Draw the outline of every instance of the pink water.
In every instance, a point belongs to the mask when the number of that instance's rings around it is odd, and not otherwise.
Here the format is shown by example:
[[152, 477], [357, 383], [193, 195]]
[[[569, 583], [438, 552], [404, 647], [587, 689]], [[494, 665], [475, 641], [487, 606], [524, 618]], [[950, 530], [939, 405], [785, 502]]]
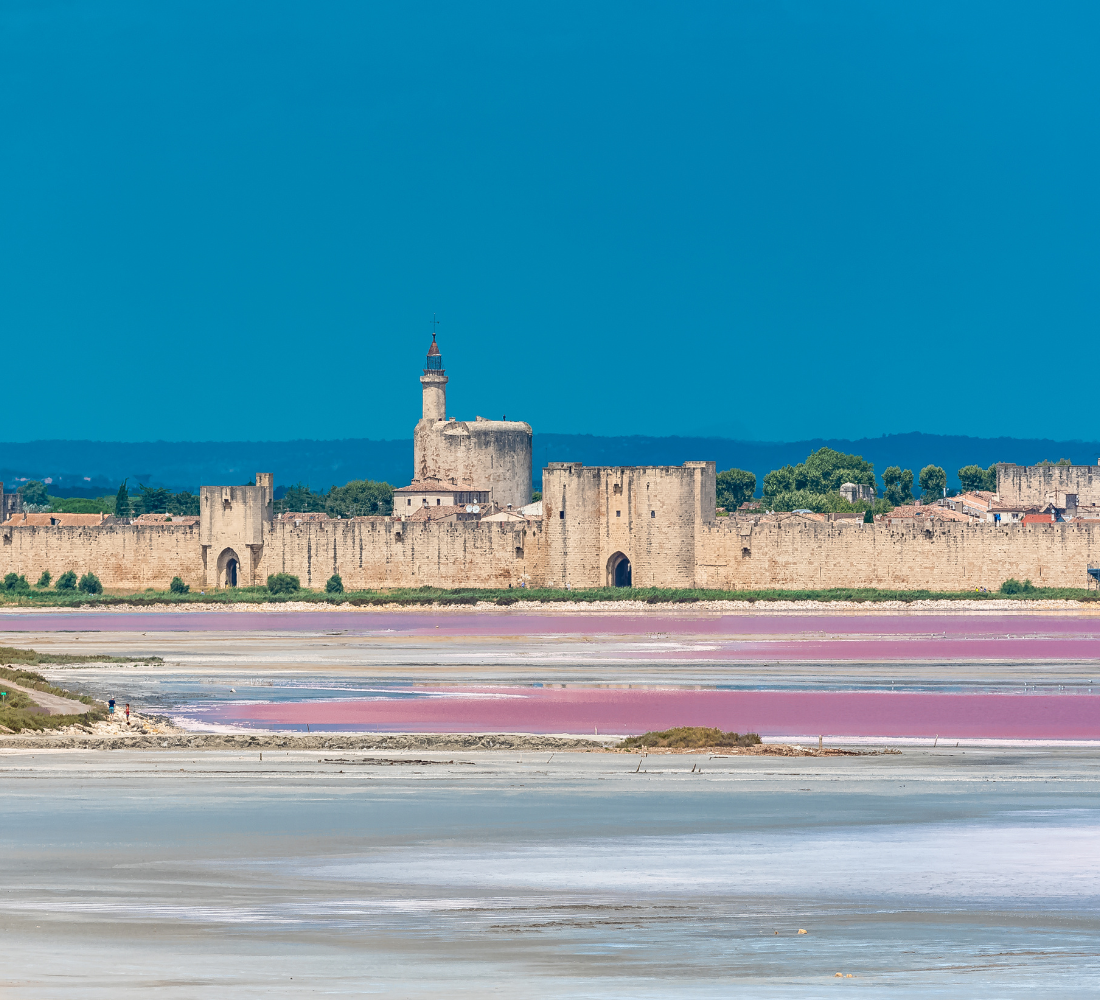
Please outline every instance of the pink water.
[[695, 639], [697, 648], [658, 651], [639, 648], [621, 650], [619, 656], [674, 661], [697, 660], [942, 660], [1006, 659], [1019, 660], [1100, 660], [1100, 616], [938, 615], [718, 615], [662, 610], [630, 614], [590, 613], [525, 613], [502, 610], [498, 612], [374, 613], [335, 611], [301, 612], [232, 612], [126, 613], [79, 612], [0, 615], [0, 632], [88, 631], [125, 632], [319, 632], [338, 630], [348, 635], [453, 638], [564, 638], [573, 637]]
[[376, 731], [586, 733], [639, 733], [682, 725], [703, 725], [741, 732], [754, 731], [763, 735], [826, 734], [837, 736], [941, 736], [945, 738], [1100, 739], [1100, 696], [756, 691], [577, 688], [471, 688], [462, 690], [417, 690], [422, 697], [220, 706], [203, 715], [210, 722], [280, 728]]
[[638, 733], [681, 725], [705, 725], [766, 735], [925, 736], [1039, 739], [1100, 739], [1100, 694], [927, 693], [868, 691], [677, 689], [677, 666], [688, 663], [830, 662], [963, 664], [976, 661], [1078, 663], [1100, 660], [1100, 617], [1021, 615], [712, 615], [683, 610], [634, 613], [528, 613], [503, 610], [491, 612], [303, 612], [60, 613], [0, 615], [0, 629], [10, 632], [140, 632], [144, 637], [166, 632], [222, 632], [234, 636], [338, 632], [384, 649], [389, 639], [432, 639], [423, 649], [452, 656], [451, 642], [474, 664], [482, 648], [495, 654], [539, 639], [542, 652], [564, 640], [590, 639], [579, 653], [575, 640], [565, 657], [669, 664], [659, 675], [669, 687], [452, 687], [408, 686], [365, 699], [333, 697], [248, 704], [215, 699], [192, 707], [192, 721], [269, 728], [388, 731]]

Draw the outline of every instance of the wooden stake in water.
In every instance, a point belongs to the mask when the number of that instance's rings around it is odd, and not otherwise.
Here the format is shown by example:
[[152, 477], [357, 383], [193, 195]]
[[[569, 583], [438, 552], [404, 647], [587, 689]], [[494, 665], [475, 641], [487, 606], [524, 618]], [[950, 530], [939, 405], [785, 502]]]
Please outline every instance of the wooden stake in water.
[[819, 744], [818, 748], [819, 752], [823, 749], [823, 736], [819, 735]]

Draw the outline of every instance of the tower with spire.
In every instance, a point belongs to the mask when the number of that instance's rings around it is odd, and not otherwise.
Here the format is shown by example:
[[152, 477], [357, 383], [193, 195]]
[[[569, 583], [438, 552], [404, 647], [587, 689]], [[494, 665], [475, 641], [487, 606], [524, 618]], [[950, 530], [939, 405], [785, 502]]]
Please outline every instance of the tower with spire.
[[423, 405], [423, 420], [428, 421], [446, 421], [446, 386], [449, 381], [443, 368], [441, 353], [436, 341], [436, 335], [433, 331], [432, 340], [426, 359], [426, 366], [420, 379], [422, 385]]
[[492, 502], [503, 508], [510, 504], [516, 509], [530, 502], [532, 487], [532, 429], [526, 422], [488, 419], [478, 416], [471, 420], [457, 420], [447, 414], [446, 387], [449, 380], [445, 373], [441, 352], [434, 331], [421, 378], [423, 411], [414, 431], [414, 482], [437, 480], [455, 485], [464, 483], [469, 492], [488, 493]]

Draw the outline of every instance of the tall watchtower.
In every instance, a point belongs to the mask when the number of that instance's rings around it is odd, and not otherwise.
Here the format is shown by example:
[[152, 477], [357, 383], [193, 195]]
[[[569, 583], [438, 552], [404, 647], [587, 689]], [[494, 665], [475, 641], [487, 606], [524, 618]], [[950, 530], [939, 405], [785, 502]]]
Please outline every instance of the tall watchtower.
[[525, 421], [487, 420], [479, 416], [469, 422], [446, 418], [446, 375], [434, 332], [422, 377], [423, 415], [414, 432], [414, 480], [437, 479], [490, 493], [492, 500], [503, 506], [509, 504], [517, 508], [530, 502], [532, 487], [532, 429]]
[[446, 419], [446, 386], [449, 381], [443, 368], [441, 353], [436, 342], [436, 335], [433, 331], [432, 340], [426, 359], [426, 366], [420, 379], [423, 389], [423, 420], [440, 421]]

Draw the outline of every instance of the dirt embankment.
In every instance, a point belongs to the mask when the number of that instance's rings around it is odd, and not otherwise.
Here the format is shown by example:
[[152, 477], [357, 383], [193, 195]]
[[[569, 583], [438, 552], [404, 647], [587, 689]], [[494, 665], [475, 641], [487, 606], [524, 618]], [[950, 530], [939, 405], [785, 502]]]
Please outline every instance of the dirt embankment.
[[593, 739], [522, 734], [391, 734], [342, 735], [224, 734], [140, 731], [129, 733], [102, 735], [93, 733], [10, 736], [0, 737], [0, 750], [11, 749], [174, 750], [261, 750], [268, 749], [313, 750], [457, 751], [464, 750], [577, 751], [605, 750], [608, 744]]
[[758, 756], [807, 757], [856, 756], [900, 753], [891, 749], [873, 750], [821, 749], [785, 744], [761, 744], [757, 746], [642, 750], [617, 748], [612, 737], [605, 741], [591, 738], [521, 734], [366, 734], [362, 735], [232, 734], [191, 733], [175, 729], [157, 731], [146, 722], [144, 727], [106, 733], [87, 731], [73, 732], [79, 727], [70, 727], [62, 733], [0, 736], [0, 751], [19, 749], [134, 750], [235, 750], [262, 751], [266, 749], [410, 752], [497, 751], [608, 752], [638, 756], [697, 755], [712, 757]]

